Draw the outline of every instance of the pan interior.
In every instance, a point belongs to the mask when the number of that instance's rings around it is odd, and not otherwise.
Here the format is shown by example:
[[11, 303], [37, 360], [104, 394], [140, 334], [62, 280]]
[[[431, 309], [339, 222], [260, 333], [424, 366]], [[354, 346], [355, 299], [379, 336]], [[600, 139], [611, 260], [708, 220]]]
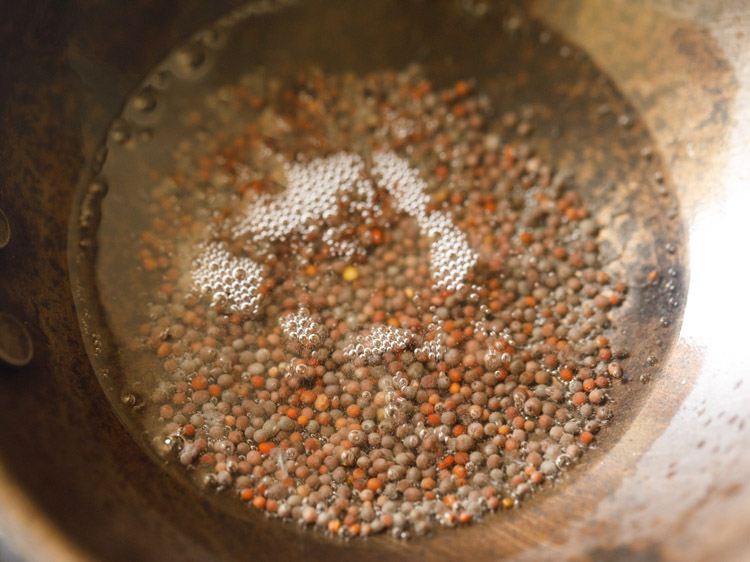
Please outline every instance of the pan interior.
[[[516, 4], [485, 10], [459, 3], [352, 2], [346, 10], [335, 9], [330, 2], [312, 1], [299, 6], [291, 3], [259, 3], [229, 15], [177, 47], [143, 82], [116, 117], [102, 146], [92, 156], [79, 190], [70, 250], [72, 276], [78, 315], [91, 362], [112, 405], [125, 427], [154, 459], [154, 470], [164, 469], [185, 482], [188, 493], [201, 493], [170, 452], [150, 398], [163, 373], [164, 359], [132, 347], [150, 304], [158, 304], [161, 282], [150, 278], [141, 253], [143, 233], [151, 228], [154, 183], [150, 174], [171, 162], [192, 125], [184, 117], [210, 94], [237, 82], [237, 77], [263, 69], [266, 74], [283, 82], [314, 66], [327, 75], [361, 75], [416, 66], [439, 88], [470, 79], [488, 97], [495, 112], [488, 122], [488, 132], [515, 146], [525, 145], [556, 169], [572, 170], [574, 186], [600, 226], [598, 240], [605, 269], [625, 282], [629, 290], [624, 305], [615, 311], [612, 345], [629, 353], [621, 360], [626, 378], [613, 389], [614, 417], [577, 469], [559, 479], [558, 485], [573, 484], [600, 455], [605, 455], [630, 426], [649, 392], [648, 380], [658, 359], [672, 345], [680, 323], [686, 281], [684, 243], [676, 200], [658, 153], [638, 115], [609, 80], [583, 52], [527, 16]], [[250, 516], [225, 494], [209, 494], [211, 500], [238, 518]], [[556, 490], [549, 486], [532, 501], [542, 502]], [[489, 518], [501, 525], [502, 514]], [[653, 284], [653, 276], [670, 282]]]

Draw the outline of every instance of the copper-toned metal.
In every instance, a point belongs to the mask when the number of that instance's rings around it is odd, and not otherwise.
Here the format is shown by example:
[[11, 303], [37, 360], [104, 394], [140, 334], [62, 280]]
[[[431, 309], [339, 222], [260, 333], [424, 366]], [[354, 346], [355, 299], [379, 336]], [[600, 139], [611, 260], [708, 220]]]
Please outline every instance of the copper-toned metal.
[[[308, 2], [306, 10], [321, 8], [326, 28], [310, 29], [302, 15], [288, 23], [271, 18], [257, 31], [270, 43], [284, 39], [275, 29], [297, 30], [297, 41], [341, 32], [357, 13], [361, 32], [375, 35], [387, 26], [411, 48], [424, 37], [445, 37], [433, 43], [462, 62], [475, 49], [472, 66], [453, 68], [444, 56], [445, 72], [495, 72], [516, 86], [494, 92], [504, 109], [534, 108], [536, 129], [530, 141], [547, 160], [576, 169], [578, 182], [603, 225], [602, 243], [619, 263], [631, 289], [624, 307], [622, 342], [633, 352], [623, 363], [633, 378], [616, 394], [616, 420], [575, 470], [518, 509], [489, 516], [486, 522], [405, 543], [385, 536], [343, 543], [245, 510], [239, 515], [215, 504], [159, 468], [118, 422], [87, 359], [74, 310], [66, 242], [74, 192], [86, 163], [126, 96], [176, 42], [240, 2], [136, 1], [111, 5], [94, 0], [70, 0], [58, 2], [6, 3], [0, 8], [0, 152], [0, 205], [14, 223], [14, 241], [0, 252], [0, 304], [16, 318], [33, 319], [34, 361], [22, 370], [0, 368], [0, 558], [25, 561], [240, 560], [542, 560], [607, 561], [746, 560], [750, 547], [750, 455], [748, 441], [750, 390], [744, 344], [749, 309], [743, 288], [748, 276], [743, 243], [750, 239], [747, 163], [750, 159], [750, 42], [746, 0], [674, 1], [544, 0], [503, 6], [509, 17], [494, 30], [480, 15], [462, 14], [469, 2]], [[516, 51], [510, 35], [497, 51], [481, 53], [481, 42], [512, 29], [527, 14], [563, 36]], [[372, 49], [370, 62], [407, 59], [402, 44]], [[579, 44], [592, 59], [588, 66], [567, 58], [561, 46]], [[457, 44], [472, 24], [477, 44]], [[641, 148], [654, 144], [653, 158], [643, 158]], [[655, 284], [646, 282], [650, 271], [658, 272]], [[340, 48], [342, 60], [357, 53]]]

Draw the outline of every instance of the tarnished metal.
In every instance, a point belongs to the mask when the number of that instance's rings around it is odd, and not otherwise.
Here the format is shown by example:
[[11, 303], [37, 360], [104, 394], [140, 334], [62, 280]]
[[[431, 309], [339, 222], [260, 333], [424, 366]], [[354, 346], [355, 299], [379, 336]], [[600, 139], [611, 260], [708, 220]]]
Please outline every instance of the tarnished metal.
[[31, 360], [33, 356], [33, 346], [31, 338], [24, 325], [15, 318], [9, 314], [0, 312], [0, 361], [8, 365], [15, 367], [19, 367], [27, 365]]
[[10, 240], [11, 234], [10, 226], [9, 222], [7, 218], [0, 208], [0, 248], [6, 247]]
[[[566, 479], [516, 510], [489, 517], [486, 523], [405, 543], [385, 537], [344, 543], [267, 519], [251, 511], [231, 514], [181, 484], [153, 463], [116, 420], [86, 357], [74, 311], [64, 239], [84, 158], [96, 148], [109, 120], [141, 78], [177, 40], [241, 2], [137, 1], [115, 6], [90, 0], [67, 0], [29, 11], [27, 3], [0, 6], [1, 73], [0, 205], [22, 229], [0, 254], [0, 303], [18, 303], [15, 318], [35, 318], [35, 360], [22, 371], [0, 366], [0, 541], [24, 560], [276, 560], [290, 557], [308, 560], [543, 560], [600, 561], [745, 560], [750, 547], [750, 458], [747, 449], [750, 395], [744, 346], [748, 308], [742, 289], [748, 273], [740, 242], [750, 239], [747, 163], [750, 159], [750, 42], [746, 0], [691, 2], [644, 0], [542, 0], [508, 6], [522, 16], [526, 11], [581, 46], [610, 78], [601, 91], [622, 92], [628, 103], [621, 108], [613, 94], [614, 121], [598, 120], [588, 92], [573, 88], [560, 57], [525, 69], [526, 53], [507, 46], [491, 56], [499, 71], [512, 69], [530, 85], [505, 94], [508, 105], [534, 101], [560, 110], [560, 116], [539, 111], [534, 140], [547, 159], [579, 170], [583, 186], [596, 201], [614, 252], [622, 239], [627, 263], [657, 268], [660, 278], [652, 293], [638, 284], [645, 270], [629, 269], [629, 371], [647, 374], [650, 383], [630, 383], [618, 402], [619, 421], [585, 462]], [[470, 3], [414, 1], [399, 3], [404, 16], [390, 21], [404, 38], [441, 30], [451, 39], [449, 7]], [[592, 146], [610, 162], [633, 163], [641, 146], [624, 146], [633, 133], [656, 142], [656, 163], [640, 168], [643, 181], [630, 184], [614, 177], [610, 196], [590, 160]], [[285, 38], [270, 20], [256, 30], [268, 44], [283, 50]], [[343, 30], [350, 7], [336, 2], [324, 30]], [[305, 27], [305, 18], [296, 19], [299, 40], [331, 33]], [[387, 43], [371, 57], [407, 55], [403, 48]], [[374, 14], [394, 15], [394, 2], [369, 3]], [[482, 10], [472, 9], [477, 42], [483, 39]], [[664, 216], [644, 224], [656, 204]], [[665, 196], [659, 195], [661, 178], [652, 173], [664, 169]], [[670, 297], [677, 303], [662, 323]], [[629, 134], [618, 136], [617, 116]], [[342, 61], [355, 54], [339, 48]], [[382, 28], [366, 20], [373, 35]], [[446, 43], [445, 50], [471, 47]]]

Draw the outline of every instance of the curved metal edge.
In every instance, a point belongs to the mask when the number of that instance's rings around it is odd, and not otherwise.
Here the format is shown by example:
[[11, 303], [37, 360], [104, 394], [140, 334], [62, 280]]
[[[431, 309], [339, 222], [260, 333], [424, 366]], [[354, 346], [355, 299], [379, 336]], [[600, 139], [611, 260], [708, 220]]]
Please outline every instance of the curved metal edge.
[[4, 507], [0, 512], [0, 556], [3, 560], [31, 562], [47, 562], [53, 560], [57, 562], [96, 562], [89, 555], [68, 539], [52, 521], [22, 493], [21, 488], [17, 486], [13, 478], [0, 463], [0, 503]]

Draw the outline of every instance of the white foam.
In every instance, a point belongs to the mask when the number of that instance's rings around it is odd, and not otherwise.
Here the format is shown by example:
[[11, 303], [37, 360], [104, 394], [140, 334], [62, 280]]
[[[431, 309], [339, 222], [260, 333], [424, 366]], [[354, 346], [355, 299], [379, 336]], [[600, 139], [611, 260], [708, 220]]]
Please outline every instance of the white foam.
[[284, 335], [306, 346], [318, 346], [323, 340], [323, 328], [316, 322], [311, 317], [309, 310], [302, 308], [296, 312], [286, 315], [278, 321]]
[[206, 245], [194, 262], [192, 270], [193, 285], [194, 291], [203, 296], [211, 296], [212, 304], [230, 313], [238, 313], [248, 315], [255, 314], [262, 296], [259, 290], [263, 281], [261, 266], [249, 258], [233, 256], [221, 243], [212, 242]]
[[421, 234], [431, 239], [430, 258], [430, 266], [431, 276], [437, 285], [451, 291], [461, 289], [466, 276], [476, 263], [478, 256], [470, 247], [465, 233], [459, 229], [447, 215], [439, 212], [427, 213], [429, 198], [426, 192], [427, 184], [415, 168], [411, 167], [408, 161], [392, 152], [383, 152], [374, 155], [373, 174], [379, 178], [378, 184], [385, 188], [393, 198], [395, 208], [410, 215], [417, 221]]
[[364, 358], [369, 361], [374, 362], [381, 358], [385, 353], [390, 352], [400, 351], [404, 349], [413, 342], [415, 335], [411, 330], [385, 325], [376, 325], [366, 332], [355, 336], [353, 341], [344, 349], [344, 354], [347, 359], [352, 360], [359, 358]]
[[371, 182], [364, 174], [364, 163], [358, 155], [341, 152], [332, 156], [313, 160], [308, 163], [294, 163], [285, 165], [286, 189], [279, 195], [262, 197], [250, 206], [232, 230], [234, 237], [247, 237], [257, 241], [281, 241], [293, 234], [305, 234], [313, 221], [328, 220], [338, 213], [340, 201], [344, 195], [361, 200], [357, 203], [364, 208], [372, 208], [374, 192]]

